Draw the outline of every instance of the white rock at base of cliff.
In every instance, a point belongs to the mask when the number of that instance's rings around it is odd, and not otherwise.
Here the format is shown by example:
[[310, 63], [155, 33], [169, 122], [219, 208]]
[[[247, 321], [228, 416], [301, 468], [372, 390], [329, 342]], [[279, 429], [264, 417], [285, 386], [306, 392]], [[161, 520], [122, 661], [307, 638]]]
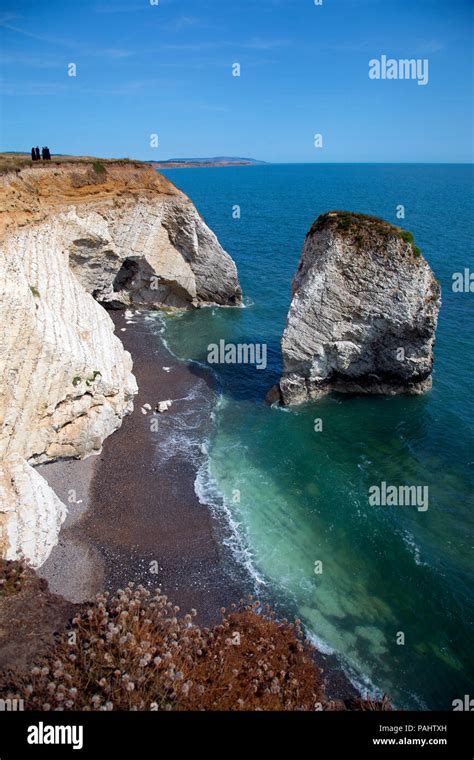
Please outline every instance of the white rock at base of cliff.
[[67, 512], [66, 508], [41, 475], [21, 457], [15, 455], [8, 461], [4, 461], [0, 466], [0, 546], [3, 558], [11, 560], [23, 558], [32, 566], [37, 568], [46, 560], [57, 541], [58, 534]]

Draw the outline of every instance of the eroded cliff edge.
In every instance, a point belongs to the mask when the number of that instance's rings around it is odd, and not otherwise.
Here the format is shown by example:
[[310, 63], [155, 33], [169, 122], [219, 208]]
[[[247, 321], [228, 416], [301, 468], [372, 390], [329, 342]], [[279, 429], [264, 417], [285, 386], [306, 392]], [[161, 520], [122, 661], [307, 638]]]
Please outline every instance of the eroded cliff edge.
[[301, 259], [293, 283], [293, 295], [282, 340], [284, 372], [279, 384], [269, 393], [269, 399], [289, 406], [332, 392], [385, 394], [422, 393], [432, 385], [433, 347], [441, 296], [440, 287], [430, 267], [415, 245], [411, 234], [381, 219], [351, 212], [330, 212], [318, 218], [307, 235]]
[[0, 555], [10, 560], [23, 556], [34, 566], [42, 565], [55, 543], [67, 510], [33, 465], [61, 458], [82, 458], [100, 451], [104, 439], [120, 426], [122, 418], [132, 410], [136, 387], [131, 358], [114, 332], [113, 322], [101, 304], [114, 308], [141, 306], [149, 308], [190, 308], [208, 304], [237, 305], [242, 301], [236, 267], [187, 197], [149, 166], [133, 163], [84, 161], [27, 167], [0, 176], [0, 460]]

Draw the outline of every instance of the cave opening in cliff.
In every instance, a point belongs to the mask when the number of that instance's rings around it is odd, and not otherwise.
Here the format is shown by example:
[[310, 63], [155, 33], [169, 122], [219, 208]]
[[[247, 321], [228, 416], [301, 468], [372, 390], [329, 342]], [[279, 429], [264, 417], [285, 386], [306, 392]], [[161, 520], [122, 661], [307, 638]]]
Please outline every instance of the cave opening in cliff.
[[117, 292], [129, 289], [139, 272], [139, 264], [137, 260], [132, 258], [126, 258], [124, 261], [113, 282], [113, 288], [114, 292]]

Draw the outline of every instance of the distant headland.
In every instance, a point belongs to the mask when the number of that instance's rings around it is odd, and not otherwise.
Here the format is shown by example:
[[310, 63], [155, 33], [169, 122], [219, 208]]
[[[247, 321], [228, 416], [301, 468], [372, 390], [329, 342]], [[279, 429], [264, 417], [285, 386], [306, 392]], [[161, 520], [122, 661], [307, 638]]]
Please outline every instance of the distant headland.
[[256, 160], [251, 158], [231, 157], [213, 157], [211, 158], [173, 158], [159, 162], [153, 161], [149, 162], [156, 168], [185, 168], [208, 167], [243, 166], [263, 165], [267, 162]]

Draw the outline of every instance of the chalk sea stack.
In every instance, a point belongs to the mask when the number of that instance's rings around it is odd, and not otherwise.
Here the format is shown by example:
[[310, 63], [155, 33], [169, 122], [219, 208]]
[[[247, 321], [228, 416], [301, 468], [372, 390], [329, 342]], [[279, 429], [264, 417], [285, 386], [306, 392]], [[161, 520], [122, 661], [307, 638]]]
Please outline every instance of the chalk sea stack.
[[376, 394], [419, 394], [432, 386], [433, 347], [441, 296], [440, 286], [427, 262], [414, 242], [412, 234], [379, 218], [343, 211], [333, 211], [320, 216], [309, 230], [292, 288], [293, 295], [282, 340], [283, 374], [279, 384], [270, 391], [267, 399], [287, 405], [296, 404], [333, 392]]

